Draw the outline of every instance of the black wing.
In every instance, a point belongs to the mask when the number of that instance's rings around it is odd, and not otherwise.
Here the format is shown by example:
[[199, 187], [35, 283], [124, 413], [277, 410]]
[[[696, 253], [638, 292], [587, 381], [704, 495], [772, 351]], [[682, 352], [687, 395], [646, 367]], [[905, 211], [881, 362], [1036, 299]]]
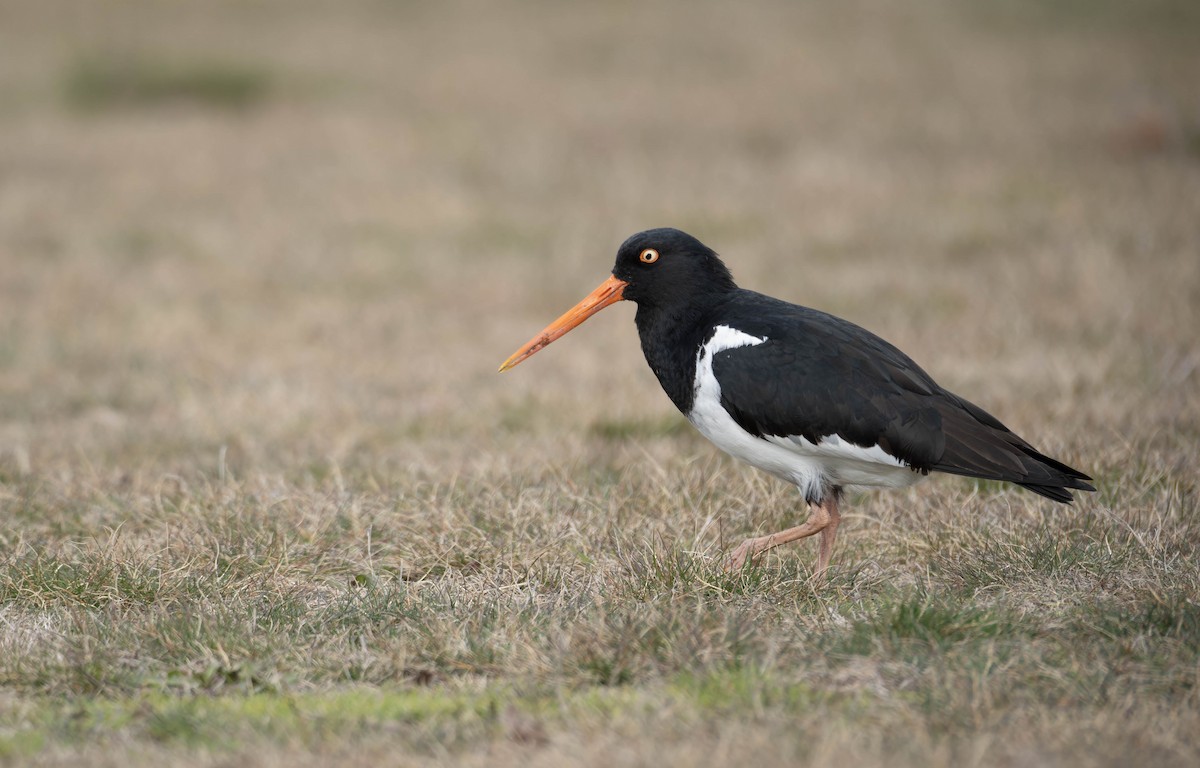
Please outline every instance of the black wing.
[[723, 313], [738, 330], [768, 339], [761, 344], [730, 349], [714, 355], [713, 372], [721, 388], [722, 405], [741, 427], [754, 435], [801, 436], [814, 443], [831, 434], [861, 447], [877, 446], [919, 472], [939, 471], [987, 479], [1010, 481], [1056, 501], [1072, 501], [1068, 488], [1093, 490], [1086, 475], [1042, 454], [984, 410], [938, 386], [928, 374], [897, 348], [857, 325], [819, 311], [793, 305], [750, 292], [743, 292]]

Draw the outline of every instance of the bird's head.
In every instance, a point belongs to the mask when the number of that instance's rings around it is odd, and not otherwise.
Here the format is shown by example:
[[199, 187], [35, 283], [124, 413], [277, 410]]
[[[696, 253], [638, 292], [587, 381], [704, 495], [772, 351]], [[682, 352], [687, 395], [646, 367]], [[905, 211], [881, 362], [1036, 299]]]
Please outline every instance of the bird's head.
[[679, 302], [694, 302], [703, 294], [727, 292], [735, 287], [729, 271], [712, 250], [687, 233], [671, 228], [660, 228], [641, 232], [630, 237], [619, 248], [613, 270], [613, 276], [624, 283], [623, 298], [634, 302], [641, 306], [661, 306]]
[[556, 340], [600, 310], [620, 300], [630, 300], [642, 307], [657, 307], [698, 301], [705, 297], [733, 290], [735, 286], [729, 271], [713, 251], [691, 235], [673, 228], [659, 228], [641, 232], [630, 237], [619, 248], [611, 277], [575, 306], [547, 327], [506, 360], [500, 368], [502, 373]]

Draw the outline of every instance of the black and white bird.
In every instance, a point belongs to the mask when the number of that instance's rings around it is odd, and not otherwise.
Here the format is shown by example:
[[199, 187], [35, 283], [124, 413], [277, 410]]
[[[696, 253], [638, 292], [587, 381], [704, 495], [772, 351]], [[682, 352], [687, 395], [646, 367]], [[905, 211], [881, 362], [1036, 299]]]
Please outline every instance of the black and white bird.
[[611, 278], [506, 360], [499, 370], [510, 369], [605, 307], [623, 299], [636, 303], [636, 324], [645, 358], [670, 399], [696, 428], [715, 445], [735, 457], [797, 486], [809, 506], [809, 518], [801, 525], [770, 535], [747, 539], [732, 552], [726, 567], [737, 570], [758, 553], [820, 532], [817, 578], [827, 569], [839, 522], [839, 502], [845, 488], [897, 488], [911, 485], [933, 471], [1011, 482], [1057, 502], [1072, 502], [1071, 489], [1093, 491], [1089, 476], [1041, 453], [984, 410], [939, 386], [927, 373], [896, 347], [848, 320], [739, 288], [718, 255], [691, 235], [663, 227], [635, 234], [620, 245]]

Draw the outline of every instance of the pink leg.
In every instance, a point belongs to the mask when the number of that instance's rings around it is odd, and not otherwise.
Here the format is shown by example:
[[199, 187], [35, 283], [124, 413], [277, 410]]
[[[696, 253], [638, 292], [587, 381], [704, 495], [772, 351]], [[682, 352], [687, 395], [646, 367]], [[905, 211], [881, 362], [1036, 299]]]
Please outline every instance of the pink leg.
[[830, 559], [840, 519], [838, 504], [840, 493], [836, 489], [820, 503], [810, 506], [810, 515], [804, 524], [780, 532], [760, 537], [746, 539], [732, 552], [726, 566], [726, 571], [735, 571], [741, 569], [748, 560], [774, 547], [820, 533], [821, 537], [817, 568], [814, 576], [818, 582], [822, 581]]

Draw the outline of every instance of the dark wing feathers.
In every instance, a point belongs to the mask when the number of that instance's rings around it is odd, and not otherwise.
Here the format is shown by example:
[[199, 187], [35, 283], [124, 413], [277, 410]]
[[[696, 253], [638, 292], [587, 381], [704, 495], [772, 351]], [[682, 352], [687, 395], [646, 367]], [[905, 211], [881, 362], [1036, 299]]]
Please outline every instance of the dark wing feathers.
[[943, 416], [943, 428], [946, 434], [946, 452], [931, 468], [938, 471], [986, 479], [1010, 481], [1048, 498], [1069, 503], [1073, 498], [1066, 488], [1092, 491], [1088, 476], [1039, 452], [1028, 443], [978, 407], [947, 392], [946, 397], [940, 406]]
[[878, 446], [920, 472], [937, 471], [1015, 483], [1056, 501], [1072, 501], [1067, 488], [1093, 490], [1086, 475], [1040, 453], [987, 412], [938, 386], [927, 373], [897, 348], [858, 326], [824, 313], [742, 290], [723, 312], [723, 320], [743, 332], [768, 339], [764, 343], [730, 349], [714, 355], [713, 372], [721, 387], [722, 404], [739, 425], [754, 435], [801, 436], [814, 443], [831, 433], [862, 447]]
[[946, 448], [941, 415], [931, 400], [933, 393], [921, 394], [895, 384], [889, 374], [861, 348], [810, 332], [785, 338], [777, 328], [775, 334], [758, 330], [746, 332], [769, 337], [763, 344], [733, 348], [714, 355], [713, 372], [721, 388], [721, 403], [738, 425], [754, 435], [801, 436], [814, 444], [834, 433], [850, 443], [865, 447], [877, 445], [919, 471], [929, 471]]

